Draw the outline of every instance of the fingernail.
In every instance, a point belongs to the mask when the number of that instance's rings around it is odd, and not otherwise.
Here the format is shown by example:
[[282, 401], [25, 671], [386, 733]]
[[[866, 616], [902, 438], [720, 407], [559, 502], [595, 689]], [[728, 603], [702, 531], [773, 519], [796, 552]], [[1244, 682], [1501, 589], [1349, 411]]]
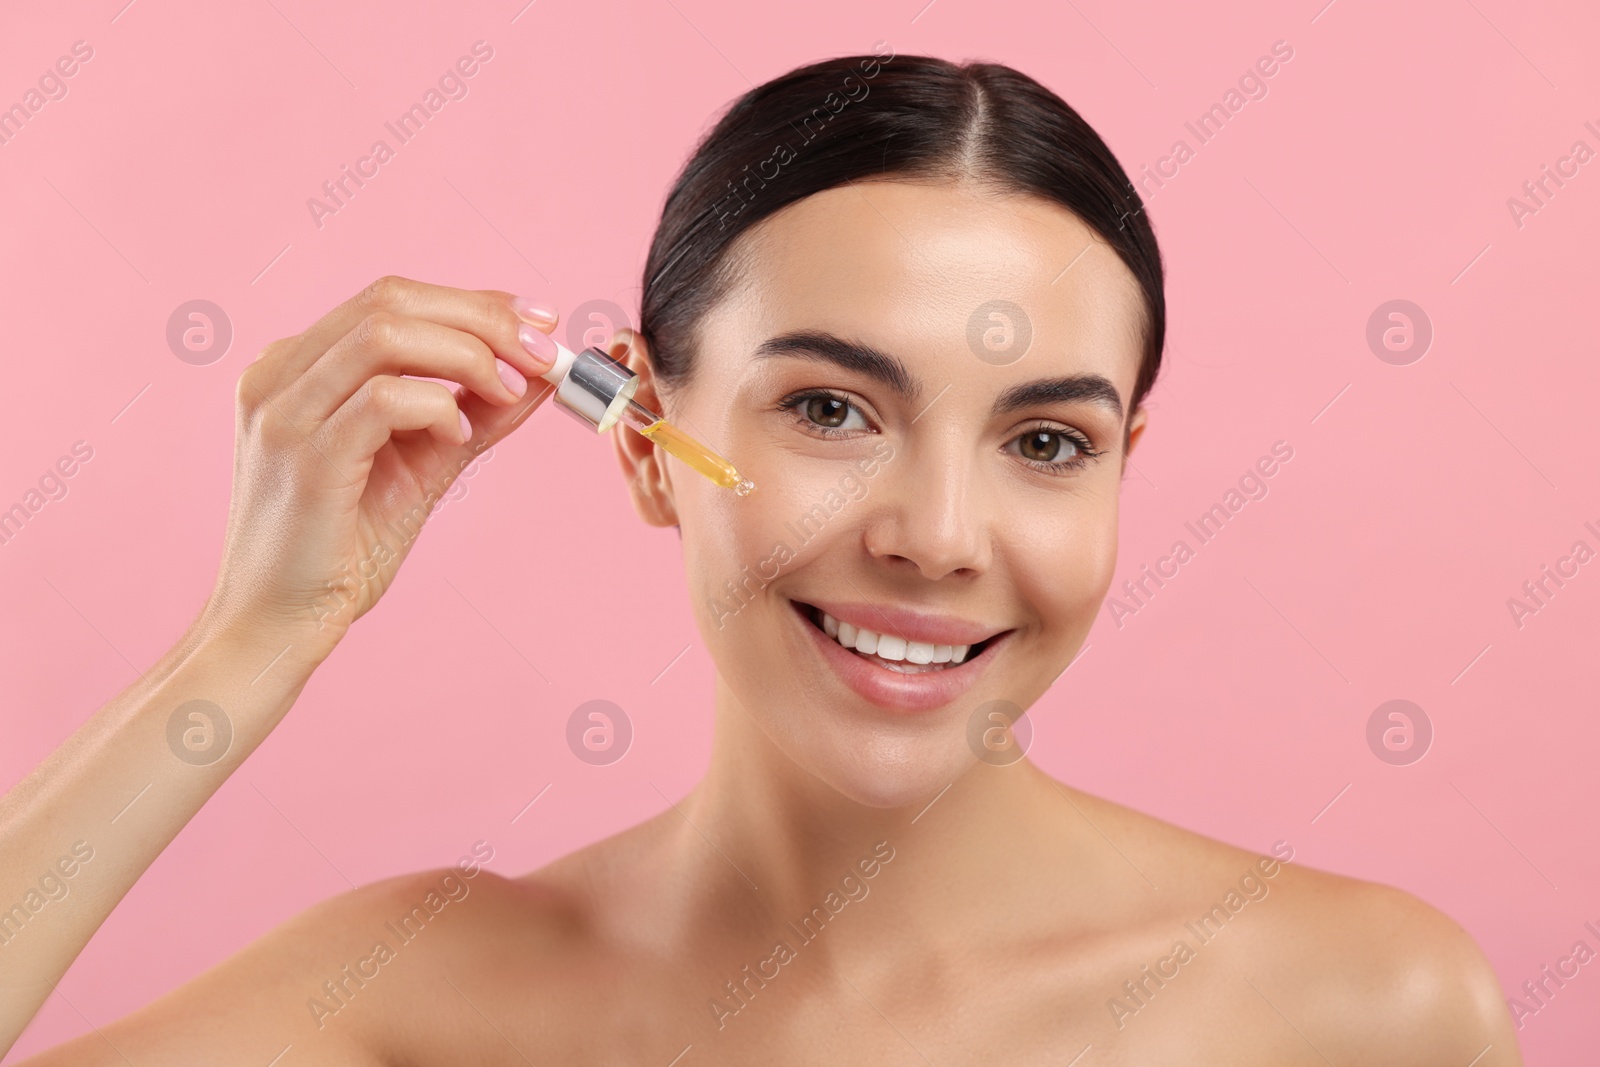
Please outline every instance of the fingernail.
[[525, 324], [519, 327], [519, 338], [525, 349], [539, 361], [548, 365], [553, 365], [557, 357], [555, 343], [548, 335], [532, 326]]
[[519, 316], [529, 319], [553, 323], [558, 320], [558, 312], [554, 308], [542, 303], [537, 303], [525, 297], [517, 296], [513, 302], [513, 308]]
[[503, 360], [496, 358], [497, 371], [501, 381], [514, 396], [519, 397], [526, 393], [527, 383], [526, 378], [512, 366]]
[[459, 413], [462, 442], [464, 444], [470, 441], [472, 434], [472, 430], [470, 422], [464, 412]]

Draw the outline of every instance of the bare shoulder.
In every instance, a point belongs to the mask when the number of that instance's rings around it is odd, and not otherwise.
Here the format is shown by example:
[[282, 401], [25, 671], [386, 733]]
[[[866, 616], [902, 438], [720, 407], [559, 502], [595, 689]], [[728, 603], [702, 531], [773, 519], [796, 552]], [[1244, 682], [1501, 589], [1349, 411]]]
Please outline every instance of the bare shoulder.
[[557, 880], [535, 877], [509, 878], [481, 868], [468, 875], [459, 866], [406, 874], [356, 891], [308, 913], [305, 935], [310, 941], [342, 945], [338, 959], [322, 954], [322, 967], [339, 964], [306, 1007], [323, 1033], [343, 1026], [377, 1063], [451, 1062], [463, 1056], [475, 1062], [493, 1062], [507, 1054], [506, 1041], [521, 1057], [535, 1059], [562, 1049], [547, 1021], [564, 1013], [563, 1005], [594, 984], [585, 973], [599, 968], [591, 950], [590, 917], [585, 902]]
[[1348, 1036], [1347, 1053], [1369, 1062], [1416, 1065], [1473, 1063], [1480, 1067], [1507, 1067], [1521, 1063], [1510, 1018], [1497, 976], [1477, 943], [1459, 923], [1432, 905], [1399, 888], [1287, 863], [1280, 875], [1282, 904], [1266, 921], [1273, 936], [1260, 957], [1282, 991], [1315, 1008], [1310, 1023]]
[[28, 1059], [25, 1067], [119, 1066], [129, 1062], [196, 1062], [261, 1065], [276, 1061], [363, 1067], [415, 1062], [419, 1052], [462, 1050], [464, 1000], [496, 977], [495, 962], [518, 950], [561, 939], [563, 905], [539, 888], [497, 876], [474, 863], [387, 877], [311, 905], [201, 974], [127, 1015]]
[[1497, 976], [1473, 937], [1454, 919], [1404, 889], [1304, 866], [1297, 860], [1293, 841], [1279, 840], [1264, 854], [1241, 849], [1096, 796], [1062, 786], [1073, 806], [1163, 890], [1151, 918], [1164, 927], [1175, 926], [1196, 957], [1226, 960], [1232, 974], [1257, 1017], [1306, 1043], [1304, 1048], [1331, 1059], [1383, 1064], [1513, 1067], [1521, 1064], [1512, 1024]]

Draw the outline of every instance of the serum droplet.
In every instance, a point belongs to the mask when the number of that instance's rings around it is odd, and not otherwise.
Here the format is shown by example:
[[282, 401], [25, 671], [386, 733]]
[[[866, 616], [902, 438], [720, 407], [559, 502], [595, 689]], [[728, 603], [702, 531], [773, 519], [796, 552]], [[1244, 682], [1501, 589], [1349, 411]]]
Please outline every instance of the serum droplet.
[[734, 488], [736, 495], [743, 497], [748, 496], [755, 488], [754, 483], [748, 479], [741, 479]]

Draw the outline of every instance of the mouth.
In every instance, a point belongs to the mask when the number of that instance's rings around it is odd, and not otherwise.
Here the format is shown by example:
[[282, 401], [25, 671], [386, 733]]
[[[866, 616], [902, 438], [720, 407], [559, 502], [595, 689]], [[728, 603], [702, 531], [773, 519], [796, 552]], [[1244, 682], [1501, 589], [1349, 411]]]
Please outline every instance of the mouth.
[[[836, 674], [852, 689], [876, 705], [897, 710], [922, 711], [946, 705], [969, 689], [1013, 630], [996, 631], [948, 620], [931, 620], [901, 612], [851, 607], [847, 613], [857, 622], [843, 620], [816, 605], [791, 600], [799, 620]], [[870, 616], [882, 616], [881, 631], [863, 625]]]

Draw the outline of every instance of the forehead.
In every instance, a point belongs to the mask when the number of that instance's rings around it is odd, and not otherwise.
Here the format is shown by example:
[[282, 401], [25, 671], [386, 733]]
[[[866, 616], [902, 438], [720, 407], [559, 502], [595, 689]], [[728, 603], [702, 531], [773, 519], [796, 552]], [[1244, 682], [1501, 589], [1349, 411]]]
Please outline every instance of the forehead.
[[[713, 320], [754, 341], [800, 328], [822, 329], [867, 342], [899, 356], [913, 369], [931, 357], [967, 362], [1001, 382], [1048, 373], [1098, 372], [1117, 384], [1126, 405], [1139, 368], [1143, 298], [1136, 280], [1116, 252], [1068, 209], [1045, 199], [983, 189], [970, 182], [930, 184], [877, 181], [853, 183], [812, 195], [763, 220], [740, 238], [733, 250], [737, 280]], [[1002, 367], [975, 356], [971, 337], [998, 322], [987, 314], [999, 299], [1018, 306], [1031, 337], [1025, 357]]]

